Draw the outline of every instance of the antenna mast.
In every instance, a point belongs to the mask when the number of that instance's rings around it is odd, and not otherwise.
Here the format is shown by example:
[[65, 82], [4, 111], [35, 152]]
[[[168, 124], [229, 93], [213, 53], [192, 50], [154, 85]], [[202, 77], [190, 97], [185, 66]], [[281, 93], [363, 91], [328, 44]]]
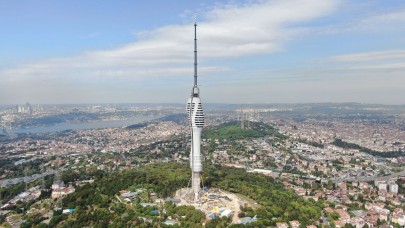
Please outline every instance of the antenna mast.
[[196, 31], [197, 23], [196, 25], [197, 17], [195, 13], [195, 25], [194, 23], [195, 30], [194, 47], [194, 87], [198, 86], [197, 85], [197, 40]]

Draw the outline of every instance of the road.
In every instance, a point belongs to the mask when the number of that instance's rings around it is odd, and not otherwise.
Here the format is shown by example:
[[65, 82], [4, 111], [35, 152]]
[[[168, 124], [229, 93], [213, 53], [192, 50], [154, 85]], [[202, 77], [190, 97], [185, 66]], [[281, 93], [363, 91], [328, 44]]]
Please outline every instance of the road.
[[47, 171], [43, 173], [39, 174], [35, 174], [31, 176], [14, 178], [10, 179], [1, 180], [0, 183], [0, 187], [6, 187], [17, 184], [21, 182], [23, 182], [30, 183], [34, 181], [42, 178], [49, 175], [57, 174], [59, 172], [55, 170], [50, 170], [52, 171]]
[[401, 171], [403, 172], [394, 173], [390, 175], [386, 176], [376, 177], [377, 176], [371, 177], [362, 177], [344, 178], [331, 178], [332, 182], [336, 183], [337, 182], [344, 182], [342, 181], [349, 182], [366, 182], [378, 180], [379, 181], [384, 181], [400, 177], [405, 177], [405, 171]]

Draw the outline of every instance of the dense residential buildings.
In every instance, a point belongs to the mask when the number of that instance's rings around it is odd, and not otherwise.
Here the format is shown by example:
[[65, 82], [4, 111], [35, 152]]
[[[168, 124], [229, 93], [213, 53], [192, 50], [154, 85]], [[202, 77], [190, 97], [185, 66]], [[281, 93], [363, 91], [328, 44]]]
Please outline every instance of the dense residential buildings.
[[[404, 206], [405, 162], [403, 154], [405, 144], [403, 126], [404, 120], [398, 117], [389, 121], [377, 121], [370, 117], [356, 117], [353, 121], [351, 115], [291, 114], [277, 114], [276, 110], [265, 110], [252, 108], [241, 113], [240, 109], [218, 111], [208, 114], [207, 133], [203, 133], [201, 144], [201, 151], [204, 156], [204, 161], [218, 165], [243, 169], [251, 173], [259, 173], [280, 182], [285, 187], [304, 199], [323, 203], [323, 214], [317, 225], [327, 224], [339, 227], [350, 225], [357, 227], [375, 227], [379, 224], [395, 224], [402, 227], [405, 222]], [[184, 164], [189, 164], [190, 131], [185, 114], [177, 120], [156, 120], [128, 127], [89, 129], [31, 134], [3, 135], [0, 147], [0, 158], [5, 161], [1, 168], [1, 187], [5, 189], [20, 185], [21, 192], [3, 202], [2, 210], [9, 214], [9, 208], [20, 207], [20, 202], [43, 200], [40, 196], [50, 199], [55, 199], [52, 204], [74, 193], [76, 188], [90, 183], [89, 180], [105, 172], [113, 172], [130, 169], [147, 164], [173, 161]], [[227, 131], [237, 130], [232, 134], [251, 133], [264, 126], [272, 126], [276, 131], [270, 134], [247, 136], [229, 137]], [[146, 194], [136, 189], [123, 189], [119, 199], [124, 202], [133, 200]], [[277, 222], [277, 227], [302, 227], [302, 221], [295, 220]], [[256, 221], [253, 214], [237, 220], [242, 224]], [[342, 147], [335, 143], [337, 138], [358, 148]], [[50, 184], [55, 175], [64, 180], [64, 184]], [[224, 131], [214, 130], [212, 135], [207, 136], [210, 130], [223, 127]], [[172, 218], [167, 220], [168, 224], [175, 224], [179, 222]], [[161, 113], [171, 112], [177, 115], [177, 109]], [[63, 208], [68, 213], [70, 208]], [[11, 114], [6, 112], [3, 117]]]

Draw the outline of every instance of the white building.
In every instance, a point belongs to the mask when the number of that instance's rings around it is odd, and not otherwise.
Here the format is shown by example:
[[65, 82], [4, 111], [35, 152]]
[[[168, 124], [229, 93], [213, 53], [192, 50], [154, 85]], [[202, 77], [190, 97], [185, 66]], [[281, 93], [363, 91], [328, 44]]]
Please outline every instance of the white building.
[[376, 180], [375, 184], [379, 191], [380, 190], [387, 190], [387, 184], [384, 180], [384, 182], [380, 181], [377, 182]]
[[389, 185], [389, 191], [393, 193], [398, 194], [398, 185], [394, 182], [390, 182]]
[[52, 199], [58, 198], [72, 193], [76, 190], [72, 187], [63, 187], [61, 188], [53, 189], [51, 196]]

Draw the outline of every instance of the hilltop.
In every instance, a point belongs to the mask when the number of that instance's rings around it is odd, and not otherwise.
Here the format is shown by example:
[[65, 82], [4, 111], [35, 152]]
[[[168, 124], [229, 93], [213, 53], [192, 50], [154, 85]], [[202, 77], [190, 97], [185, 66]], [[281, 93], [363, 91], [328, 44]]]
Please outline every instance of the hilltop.
[[[41, 227], [83, 227], [87, 226], [98, 227], [108, 226], [113, 227], [126, 227], [130, 226], [145, 227], [156, 226], [165, 227], [168, 220], [177, 224], [173, 227], [200, 227], [205, 223], [207, 227], [222, 227], [230, 225], [230, 218], [218, 218], [207, 220], [205, 214], [189, 206], [177, 206], [172, 203], [156, 203], [167, 197], [173, 196], [176, 190], [187, 186], [190, 174], [189, 166], [176, 163], [157, 163], [110, 174], [95, 180], [93, 184], [87, 184], [76, 188], [76, 191], [63, 199], [63, 206], [75, 210], [70, 216], [65, 214], [55, 213], [51, 219], [49, 225], [41, 224]], [[241, 169], [208, 165], [203, 173], [204, 185], [210, 188], [219, 188], [234, 193], [239, 193], [256, 201], [259, 205], [257, 209], [249, 207], [242, 207], [239, 217], [252, 217], [257, 216], [258, 220], [252, 224], [260, 227], [269, 226], [274, 226], [276, 222], [298, 220], [303, 224], [314, 224], [321, 213], [321, 202], [313, 202], [305, 200], [290, 190], [285, 190], [282, 184], [269, 177], [258, 174], [248, 173]], [[45, 215], [37, 214], [36, 220], [27, 220], [24, 226], [38, 224], [38, 219]], [[122, 192], [136, 192], [135, 198], [124, 198]], [[237, 227], [242, 225], [231, 225]]]

